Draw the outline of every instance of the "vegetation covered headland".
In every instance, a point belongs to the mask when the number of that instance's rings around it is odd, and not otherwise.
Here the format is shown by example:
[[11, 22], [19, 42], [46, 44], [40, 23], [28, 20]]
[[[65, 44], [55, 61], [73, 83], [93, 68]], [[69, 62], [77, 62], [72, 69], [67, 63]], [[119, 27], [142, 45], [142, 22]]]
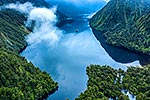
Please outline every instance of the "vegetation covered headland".
[[[110, 0], [106, 5], [106, 6], [99, 11], [92, 17], [90, 21], [90, 25], [92, 28], [97, 30], [100, 31], [100, 34], [103, 34], [107, 43], [120, 47], [123, 47], [136, 52], [144, 53], [150, 55], [150, 9], [150, 4], [149, 0]], [[97, 38], [99, 38], [98, 35]]]
[[[133, 98], [136, 98], [136, 100], [150, 100], [150, 89], [149, 91], [150, 85], [150, 65], [149, 65], [142, 67], [135, 67], [131, 66], [125, 71], [119, 68], [120, 69], [113, 69], [113, 68], [109, 66], [91, 65], [87, 67], [86, 71], [88, 76], [87, 89], [76, 98], [75, 100], [108, 100], [111, 98], [114, 100], [130, 100]], [[130, 97], [126, 94], [129, 92], [132, 96], [132, 98], [129, 98]]]
[[[58, 83], [53, 81], [53, 80], [50, 75], [46, 72], [45, 71], [41, 71], [38, 67], [35, 67], [32, 63], [27, 61], [25, 58], [20, 56], [19, 53], [23, 50], [24, 50], [27, 45], [26, 41], [25, 40], [25, 36], [29, 34], [31, 32], [24, 25], [24, 21], [28, 20], [27, 19], [25, 15], [17, 11], [10, 9], [2, 9], [4, 10], [0, 10], [0, 100], [34, 100], [43, 99], [54, 92], [58, 89]], [[0, 3], [1, 6], [5, 4], [14, 3], [17, 1], [15, 0], [1, 0]], [[18, 0], [18, 2], [23, 3], [29, 1], [27, 0]], [[46, 6], [45, 1], [41, 0], [40, 1], [43, 5], [41, 6]], [[38, 3], [32, 0], [30, 0], [34, 2], [31, 2], [38, 6]]]

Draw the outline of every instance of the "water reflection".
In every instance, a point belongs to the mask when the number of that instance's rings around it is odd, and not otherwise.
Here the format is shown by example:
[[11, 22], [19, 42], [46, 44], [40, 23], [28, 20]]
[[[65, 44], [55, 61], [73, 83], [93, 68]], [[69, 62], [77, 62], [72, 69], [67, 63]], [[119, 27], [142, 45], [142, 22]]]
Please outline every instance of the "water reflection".
[[127, 49], [114, 46], [111, 45], [106, 43], [104, 38], [100, 32], [95, 30], [96, 29], [92, 29], [93, 32], [96, 38], [100, 41], [101, 45], [109, 55], [111, 58], [118, 62], [123, 63], [129, 63], [133, 62], [137, 60], [139, 61], [140, 65], [145, 65], [150, 64], [150, 56], [144, 54], [138, 53], [136, 53], [132, 51], [127, 50]]
[[[84, 24], [81, 23], [80, 19], [68, 26], [64, 27], [66, 33], [64, 33], [62, 37], [55, 45], [51, 46], [48, 41], [44, 40], [41, 40], [41, 42], [35, 42], [29, 46], [23, 51], [22, 56], [24, 56], [36, 66], [38, 66], [40, 69], [50, 73], [53, 79], [59, 83], [59, 87], [57, 91], [48, 98], [48, 100], [64, 100], [69, 97], [69, 100], [73, 100], [82, 92], [86, 89], [87, 76], [86, 73], [86, 66], [92, 64], [107, 65], [111, 66], [116, 69], [121, 68], [125, 70], [127, 67], [125, 66], [134, 65], [140, 65], [137, 61], [133, 63], [129, 63], [125, 64], [119, 63], [113, 60], [104, 49], [99, 43], [94, 36], [89, 26], [88, 25], [88, 21], [83, 21]], [[79, 33], [74, 33], [75, 30], [77, 26], [75, 25], [78, 25], [79, 29]], [[112, 49], [111, 47], [110, 50]]]

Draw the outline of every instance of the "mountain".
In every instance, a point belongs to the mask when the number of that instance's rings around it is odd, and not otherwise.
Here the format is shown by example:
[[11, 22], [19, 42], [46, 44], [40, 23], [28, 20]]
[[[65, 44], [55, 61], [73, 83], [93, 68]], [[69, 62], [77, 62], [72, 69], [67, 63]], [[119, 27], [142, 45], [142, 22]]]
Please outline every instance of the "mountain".
[[24, 15], [18, 12], [13, 10], [7, 10], [9, 9], [0, 11], [0, 50], [9, 51], [18, 53], [23, 50], [26, 45], [27, 45], [24, 39], [24, 36], [30, 33], [29, 32], [26, 28], [25, 29], [24, 22], [26, 19]]
[[[30, 33], [31, 30], [26, 29], [24, 25], [24, 21], [28, 20], [27, 19], [27, 17], [23, 14], [14, 10], [8, 9], [4, 9], [6, 10], [1, 10], [0, 13], [0, 37], [1, 35], [0, 40], [1, 40], [0, 43], [1, 47], [0, 45], [0, 50], [2, 49], [4, 50], [16, 52], [18, 53], [22, 51], [27, 45], [25, 39], [24, 41], [24, 36]], [[47, 7], [48, 6], [48, 2], [47, 4], [44, 0], [16, 0], [18, 1], [14, 0], [1, 0], [0, 3], [1, 5], [5, 5], [11, 3], [17, 3], [17, 2], [21, 3], [30, 2], [34, 4], [36, 7], [36, 5], [38, 6], [39, 5], [43, 7]]]
[[36, 6], [42, 6], [49, 7], [48, 3], [46, 1], [42, 0], [1, 0], [0, 3], [0, 5], [12, 3], [17, 3], [17, 2], [21, 3], [30, 2], [32, 3]]
[[[54, 6], [49, 4], [44, 0], [1, 0], [0, 2], [0, 6], [5, 5], [3, 4], [16, 3], [23, 3], [30, 2], [35, 6], [40, 7], [44, 7], [48, 8]], [[64, 25], [64, 24], [68, 24], [73, 22], [73, 19], [70, 18], [61, 12], [62, 11], [57, 10], [56, 13], [56, 14], [58, 18], [57, 26], [60, 27]]]
[[57, 5], [58, 10], [62, 12], [68, 16], [69, 16], [73, 17], [78, 15], [79, 14], [91, 14], [91, 12], [94, 12], [98, 9], [104, 6], [102, 5], [105, 5], [105, 2], [102, 0], [96, 0], [92, 1], [88, 0], [85, 1], [81, 0], [75, 0], [77, 1], [71, 0], [60, 0], [62, 1], [58, 0], [45, 0], [51, 5]]
[[[9, 9], [5, 9], [0, 11], [0, 70], [0, 100], [33, 100], [46, 98], [49, 94], [51, 94], [57, 90], [58, 88], [58, 83], [53, 81], [51, 77], [48, 73], [42, 71], [38, 68], [34, 66], [31, 62], [28, 62], [25, 58], [20, 56], [19, 53], [23, 50], [24, 50], [27, 45], [26, 41], [25, 40], [25, 36], [29, 34], [30, 32], [24, 25], [24, 21], [28, 20], [27, 19], [25, 15], [21, 13], [14, 10]], [[7, 4], [11, 2], [15, 2], [17, 1], [5, 0], [1, 0], [0, 2], [1, 6], [3, 4]], [[35, 5], [39, 5], [35, 3], [39, 0], [38, 0], [34, 0], [35, 4]], [[41, 0], [39, 1], [43, 2], [44, 3], [46, 1]], [[20, 2], [25, 2], [25, 0], [23, 1], [20, 0]], [[40, 6], [44, 6], [46, 5], [42, 5]]]
[[[91, 18], [90, 22], [90, 26], [94, 29], [98, 30], [99, 32], [99, 34], [103, 34], [107, 43], [120, 47], [126, 48], [130, 50], [143, 53], [150, 55], [150, 9], [150, 2], [147, 0], [110, 0], [104, 8], [99, 11]], [[97, 34], [94, 35], [99, 39], [99, 35]]]

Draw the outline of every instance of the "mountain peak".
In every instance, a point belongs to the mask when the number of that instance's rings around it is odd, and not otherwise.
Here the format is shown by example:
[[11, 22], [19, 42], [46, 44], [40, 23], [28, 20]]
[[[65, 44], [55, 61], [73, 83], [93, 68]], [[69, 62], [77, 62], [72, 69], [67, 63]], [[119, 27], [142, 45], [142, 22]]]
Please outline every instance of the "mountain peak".
[[100, 33], [104, 33], [103, 34], [106, 39], [106, 42], [110, 44], [115, 45], [120, 47], [124, 47], [128, 49], [133, 50], [144, 53], [146, 53], [150, 54], [150, 50], [149, 46], [150, 41], [148, 37], [149, 35], [150, 29], [149, 31], [150, 25], [149, 27], [150, 21], [149, 23], [150, 17], [150, 2], [147, 0], [110, 0], [105, 7], [98, 12], [97, 13], [90, 21], [90, 23], [91, 27], [95, 29], [100, 31]]
[[47, 2], [44, 0], [1, 0], [0, 3], [0, 5], [12, 3], [17, 3], [17, 2], [21, 3], [30, 2], [32, 3], [36, 6], [43, 6], [48, 7], [49, 6]]

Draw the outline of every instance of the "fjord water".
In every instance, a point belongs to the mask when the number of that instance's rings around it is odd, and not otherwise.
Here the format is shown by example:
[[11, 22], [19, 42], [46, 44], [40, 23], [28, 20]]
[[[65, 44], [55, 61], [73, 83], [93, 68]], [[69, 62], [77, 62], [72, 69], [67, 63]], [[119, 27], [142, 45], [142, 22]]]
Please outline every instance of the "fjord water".
[[[141, 62], [144, 60], [139, 56], [141, 55], [122, 49], [109, 45], [104, 42], [102, 38], [99, 44], [99, 42], [95, 37], [93, 33], [97, 31], [93, 30], [89, 27], [88, 16], [94, 12], [90, 11], [87, 13], [81, 13], [77, 14], [73, 17], [74, 21], [72, 24], [69, 24], [65, 25], [61, 28], [63, 35], [59, 40], [58, 42], [50, 46], [48, 41], [43, 41], [36, 43], [36, 41], [28, 46], [22, 53], [22, 55], [30, 61], [36, 66], [37, 66], [42, 70], [47, 72], [51, 75], [53, 79], [59, 83], [59, 87], [57, 91], [53, 94], [49, 96], [48, 100], [64, 100], [67, 98], [71, 100], [75, 99], [78, 95], [86, 89], [87, 81], [88, 78], [86, 74], [86, 67], [91, 64], [107, 65], [111, 66], [116, 69], [121, 68], [125, 70], [126, 70], [126, 66], [135, 65], [139, 65], [139, 62]], [[95, 9], [96, 12], [99, 9]], [[75, 30], [77, 29], [78, 31]]]

